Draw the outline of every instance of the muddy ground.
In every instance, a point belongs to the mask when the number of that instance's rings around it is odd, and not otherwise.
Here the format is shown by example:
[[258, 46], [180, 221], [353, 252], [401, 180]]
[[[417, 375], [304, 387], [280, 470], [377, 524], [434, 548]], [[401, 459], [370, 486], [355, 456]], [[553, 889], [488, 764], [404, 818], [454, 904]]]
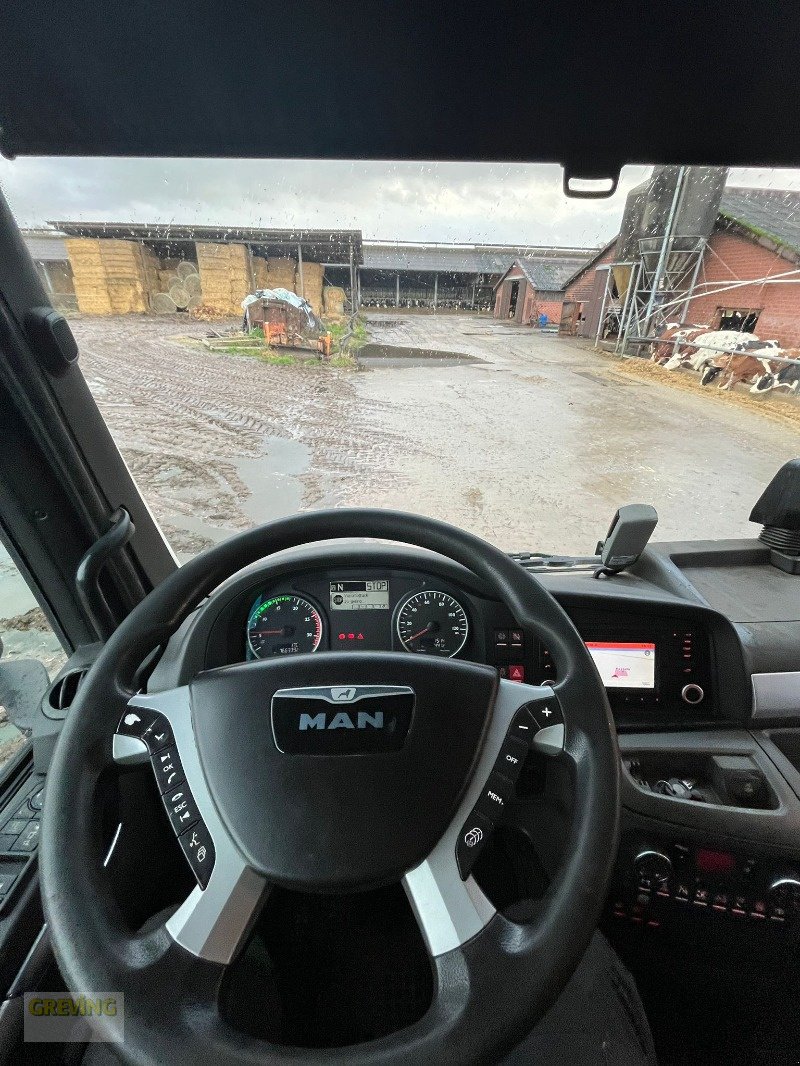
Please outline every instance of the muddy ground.
[[[576, 342], [472, 316], [430, 316], [375, 313], [368, 316], [371, 345], [362, 351], [364, 367], [357, 371], [308, 365], [272, 366], [243, 355], [210, 353], [200, 343], [210, 326], [176, 318], [75, 318], [71, 324], [81, 348], [81, 367], [125, 458], [178, 555], [185, 557], [238, 530], [301, 509], [363, 505], [406, 509], [454, 521], [508, 549], [590, 553], [620, 503], [651, 502], [659, 512], [659, 539], [747, 536], [756, 532], [746, 519], [761, 490], [782, 463], [800, 453], [800, 405], [700, 389], [695, 375], [668, 375], [638, 361], [623, 363]], [[55, 670], [62, 656], [11, 561], [0, 552], [0, 630], [8, 658], [34, 654]]]
[[379, 347], [360, 372], [308, 366], [274, 367], [241, 355], [213, 354], [181, 337], [207, 334], [208, 325], [136, 317], [74, 320], [85, 375], [134, 474], [178, 553], [189, 554], [237, 529], [300, 509], [361, 504], [414, 510], [458, 523], [508, 548], [587, 553], [593, 549], [618, 504], [635, 501], [651, 502], [659, 511], [661, 539], [749, 535], [748, 511], [779, 465], [800, 453], [800, 425], [763, 416], [754, 403], [720, 403], [697, 386], [675, 388], [650, 375], [629, 373], [616, 361], [588, 350], [576, 342], [470, 316], [393, 316], [375, 313], [368, 317], [370, 338]]

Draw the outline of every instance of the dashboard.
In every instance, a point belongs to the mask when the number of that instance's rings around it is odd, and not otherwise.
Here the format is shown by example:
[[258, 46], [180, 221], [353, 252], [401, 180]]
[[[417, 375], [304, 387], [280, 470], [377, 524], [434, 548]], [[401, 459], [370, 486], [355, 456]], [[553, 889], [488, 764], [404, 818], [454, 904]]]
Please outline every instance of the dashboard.
[[[535, 684], [558, 682], [554, 662], [547, 645], [522, 629], [504, 605], [492, 597], [471, 571], [436, 554], [408, 548], [346, 542], [332, 546], [299, 548], [250, 568], [224, 584], [193, 616], [156, 673], [172, 670], [174, 683], [183, 683], [200, 670], [260, 659], [306, 653], [349, 651], [384, 651], [465, 659], [494, 666], [502, 678]], [[744, 666], [740, 645], [730, 622], [720, 613], [626, 574], [612, 582], [595, 580], [589, 572], [538, 576], [566, 610], [584, 640], [603, 681], [619, 729], [695, 728], [742, 721], [747, 712]]]
[[[695, 542], [651, 546], [631, 571], [597, 580], [589, 570], [535, 570], [537, 578], [565, 610], [585, 644], [603, 681], [617, 729], [621, 762], [622, 838], [608, 920], [650, 930], [691, 915], [711, 915], [776, 930], [791, 915], [800, 915], [800, 728], [800, 680], [796, 653], [800, 640], [796, 578], [772, 570], [768, 548], [758, 542]], [[469, 569], [429, 551], [373, 542], [347, 541], [295, 548], [250, 567], [222, 584], [174, 634], [147, 683], [151, 693], [188, 683], [200, 672], [263, 658], [357, 650], [459, 658], [491, 665], [509, 681], [558, 684], [554, 659], [542, 637], [526, 630]], [[553, 761], [531, 753], [517, 784], [514, 814], [530, 838], [540, 839], [539, 827], [561, 817], [561, 779]], [[443, 713], [456, 716], [459, 708], [444, 706]], [[504, 876], [513, 884], [513, 863]]]

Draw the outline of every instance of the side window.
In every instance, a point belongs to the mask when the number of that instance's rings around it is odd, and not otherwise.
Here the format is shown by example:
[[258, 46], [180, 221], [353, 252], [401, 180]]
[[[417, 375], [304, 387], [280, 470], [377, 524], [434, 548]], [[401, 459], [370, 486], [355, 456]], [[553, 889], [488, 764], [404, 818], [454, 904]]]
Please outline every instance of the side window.
[[66, 655], [25, 581], [6, 551], [0, 543], [0, 781], [5, 769], [28, 740], [30, 729], [26, 723], [46, 690], [49, 682], [65, 664]]

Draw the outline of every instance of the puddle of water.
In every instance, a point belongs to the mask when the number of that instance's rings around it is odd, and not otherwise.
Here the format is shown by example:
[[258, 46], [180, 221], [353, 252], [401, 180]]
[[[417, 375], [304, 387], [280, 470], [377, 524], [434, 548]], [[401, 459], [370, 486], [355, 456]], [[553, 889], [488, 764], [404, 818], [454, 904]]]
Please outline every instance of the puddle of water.
[[485, 364], [484, 360], [462, 353], [387, 344], [368, 343], [357, 351], [357, 360], [361, 365], [387, 368], [418, 367], [438, 368], [451, 366]]
[[258, 457], [239, 460], [236, 465], [237, 472], [251, 494], [240, 502], [241, 509], [256, 525], [300, 511], [303, 488], [297, 477], [308, 469], [310, 464], [309, 448], [301, 442], [268, 436], [264, 443], [265, 453]]

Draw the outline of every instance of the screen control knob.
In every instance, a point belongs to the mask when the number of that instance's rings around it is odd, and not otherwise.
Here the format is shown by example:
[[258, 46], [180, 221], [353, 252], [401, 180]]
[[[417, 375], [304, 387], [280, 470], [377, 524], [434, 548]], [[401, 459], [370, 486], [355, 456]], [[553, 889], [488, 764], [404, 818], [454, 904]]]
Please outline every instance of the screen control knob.
[[702, 687], [695, 683], [689, 683], [682, 688], [681, 695], [682, 699], [687, 703], [691, 705], [698, 705], [703, 701], [705, 693]]
[[771, 880], [767, 895], [771, 906], [781, 908], [787, 916], [794, 916], [800, 913], [800, 875], [791, 872], [778, 875]]
[[639, 851], [634, 860], [633, 865], [638, 887], [648, 889], [657, 889], [667, 881], [672, 872], [672, 862], [668, 855], [657, 848], [643, 847]]

